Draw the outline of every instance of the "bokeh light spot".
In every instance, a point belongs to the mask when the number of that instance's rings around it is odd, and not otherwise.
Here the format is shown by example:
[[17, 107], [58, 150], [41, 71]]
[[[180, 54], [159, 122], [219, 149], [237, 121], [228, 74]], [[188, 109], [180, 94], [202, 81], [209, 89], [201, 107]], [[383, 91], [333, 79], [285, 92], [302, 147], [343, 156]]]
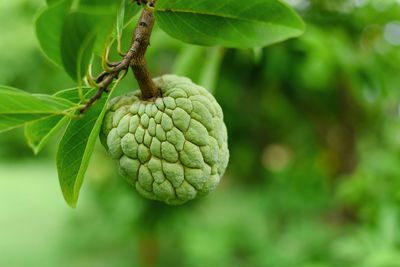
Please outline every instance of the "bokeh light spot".
[[385, 25], [384, 32], [384, 37], [387, 42], [393, 45], [398, 46], [400, 45], [400, 21], [393, 21]]
[[262, 162], [264, 167], [271, 171], [276, 172], [283, 170], [292, 160], [292, 151], [287, 147], [286, 147], [282, 145], [272, 144], [264, 148], [262, 155]]

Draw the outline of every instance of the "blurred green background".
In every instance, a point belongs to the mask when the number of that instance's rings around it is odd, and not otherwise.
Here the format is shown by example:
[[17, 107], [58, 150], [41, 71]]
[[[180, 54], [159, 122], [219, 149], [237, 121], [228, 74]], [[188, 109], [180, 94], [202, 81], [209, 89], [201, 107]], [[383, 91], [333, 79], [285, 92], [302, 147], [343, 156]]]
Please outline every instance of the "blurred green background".
[[[36, 158], [25, 143], [23, 129], [0, 134], [0, 266], [283, 266], [320, 267], [332, 266], [400, 267], [400, 2], [395, 0], [289, 0], [289, 4], [295, 7], [307, 23], [307, 31], [302, 37], [263, 49], [237, 50], [188, 46], [169, 37], [156, 28], [147, 54], [149, 66], [154, 76], [172, 72], [190, 77], [196, 82], [209, 87], [223, 108], [228, 129], [231, 158], [226, 174], [217, 190], [209, 196], [178, 207], [171, 207], [141, 198], [119, 175], [102, 147], [98, 145], [91, 161], [77, 209], [71, 210], [64, 201], [58, 183], [54, 157], [59, 136], [53, 139], [41, 154]], [[49, 93], [75, 86], [65, 73], [56, 67], [41, 53], [34, 31], [33, 21], [45, 5], [45, 1], [15, 0], [0, 0], [0, 83], [33, 92]], [[121, 94], [138, 88], [132, 74], [120, 85], [117, 93]]]

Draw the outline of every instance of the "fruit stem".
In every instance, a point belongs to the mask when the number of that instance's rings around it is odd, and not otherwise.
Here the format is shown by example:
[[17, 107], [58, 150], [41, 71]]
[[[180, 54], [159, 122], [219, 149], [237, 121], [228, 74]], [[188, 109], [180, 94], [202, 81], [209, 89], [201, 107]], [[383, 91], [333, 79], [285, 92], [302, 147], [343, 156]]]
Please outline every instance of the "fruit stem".
[[[132, 44], [129, 52], [134, 51], [133, 56], [130, 62], [130, 66], [139, 85], [142, 95], [142, 100], [153, 100], [159, 96], [159, 91], [152, 79], [152, 78], [146, 64], [145, 54], [148, 47], [150, 43], [150, 38], [154, 24], [154, 13], [144, 8], [141, 16], [136, 27], [132, 40]], [[150, 5], [152, 3], [146, 3]]]

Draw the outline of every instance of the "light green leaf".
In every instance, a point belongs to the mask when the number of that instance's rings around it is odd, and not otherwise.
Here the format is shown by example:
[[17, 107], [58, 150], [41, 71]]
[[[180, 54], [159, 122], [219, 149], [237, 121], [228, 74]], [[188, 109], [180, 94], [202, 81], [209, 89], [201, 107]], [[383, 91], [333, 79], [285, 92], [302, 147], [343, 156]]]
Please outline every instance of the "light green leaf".
[[124, 1], [122, 1], [121, 4], [117, 17], [117, 21], [116, 28], [117, 38], [119, 41], [121, 40], [124, 26], [125, 12], [126, 2]]
[[40, 95], [35, 96], [18, 89], [7, 87], [0, 87], [0, 132], [6, 131], [21, 126], [27, 123], [41, 119], [50, 117], [55, 115], [59, 115], [74, 108], [75, 104], [65, 99], [56, 96]]
[[[25, 126], [25, 136], [28, 142], [28, 144], [33, 150], [35, 154], [38, 154], [43, 148], [51, 137], [55, 135], [69, 119], [69, 117], [64, 115], [54, 115], [54, 116], [40, 120], [30, 123]], [[80, 100], [78, 88], [71, 88], [73, 89], [68, 89], [57, 92], [54, 96], [63, 98], [69, 101], [74, 103], [79, 104]], [[98, 89], [90, 88], [83, 88], [83, 91], [86, 97]]]
[[[0, 86], [0, 114], [8, 114], [35, 113], [53, 113], [59, 111], [63, 108], [67, 107], [67, 102], [64, 102], [65, 99], [59, 99], [56, 97], [54, 98], [56, 99], [48, 98], [42, 95], [42, 99], [38, 97], [21, 90], [15, 88]], [[56, 103], [58, 99], [60, 103]], [[61, 105], [61, 109], [59, 108]]]
[[[68, 100], [74, 103], [79, 104], [81, 100], [79, 93], [79, 88], [77, 87], [74, 88], [64, 89], [54, 94], [54, 96], [63, 98]], [[82, 90], [83, 95], [87, 98], [91, 97], [91, 95], [95, 93], [98, 90], [95, 88], [89, 88], [83, 87]]]
[[300, 17], [286, 4], [278, 0], [255, 0], [246, 2], [235, 0], [199, 0], [195, 1], [179, 0], [173, 1], [157, 1], [155, 11], [156, 19], [161, 28], [171, 36], [191, 44], [195, 44], [211, 46], [218, 45], [229, 47], [244, 48], [265, 46], [301, 35], [304, 31], [304, 24]]
[[29, 122], [31, 122], [46, 118], [53, 116], [52, 114], [48, 113], [49, 114], [38, 113], [36, 114], [28, 113], [26, 114], [0, 114], [0, 133], [3, 132], [11, 130], [22, 126]]
[[220, 68], [223, 58], [226, 49], [221, 47], [208, 47], [192, 45], [185, 45], [183, 49], [181, 50], [173, 68], [173, 73], [182, 76], [188, 77], [194, 82], [206, 88], [209, 92], [213, 93], [215, 89], [218, 80]]
[[67, 15], [70, 8], [70, 1], [66, 0], [60, 1], [51, 1], [51, 7], [49, 1], [48, 2], [50, 7], [44, 10], [40, 15], [36, 21], [36, 34], [41, 48], [45, 55], [58, 66], [62, 66], [61, 52], [60, 49], [61, 41], [61, 37], [64, 20]]
[[78, 198], [80, 189], [83, 182], [84, 176], [88, 166], [89, 160], [93, 151], [95, 143], [99, 134], [103, 118], [105, 114], [107, 103], [111, 95], [109, 94], [108, 98], [103, 98], [85, 114], [82, 118], [71, 120], [60, 142], [56, 158], [57, 169], [60, 183], [63, 194], [66, 201], [71, 207], [75, 208]]
[[210, 93], [214, 93], [217, 85], [220, 71], [221, 64], [225, 54], [225, 49], [220, 47], [212, 47], [214, 48], [210, 48], [207, 58], [206, 64], [204, 66], [200, 76], [199, 85], [200, 85], [206, 88]]
[[39, 153], [47, 143], [51, 137], [55, 135], [69, 119], [67, 116], [61, 115], [56, 115], [31, 123], [27, 124], [25, 127], [25, 136], [28, 142], [28, 144], [32, 149], [35, 155]]
[[193, 82], [197, 83], [199, 79], [199, 64], [203, 64], [203, 60], [204, 60], [207, 47], [200, 46], [194, 45], [187, 45], [185, 44], [178, 55], [175, 61], [172, 72], [177, 75], [182, 76], [189, 77]]
[[75, 106], [75, 103], [65, 98], [61, 97], [57, 95], [53, 95], [37, 94], [32, 95], [44, 102], [49, 106], [54, 108], [58, 110], [65, 110], [74, 106]]

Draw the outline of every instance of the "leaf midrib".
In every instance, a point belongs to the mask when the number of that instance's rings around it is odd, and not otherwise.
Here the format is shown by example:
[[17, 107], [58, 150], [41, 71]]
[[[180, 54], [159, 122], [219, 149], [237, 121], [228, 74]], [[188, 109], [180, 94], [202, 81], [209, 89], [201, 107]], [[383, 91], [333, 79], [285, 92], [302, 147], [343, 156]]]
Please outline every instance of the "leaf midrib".
[[284, 27], [294, 29], [300, 31], [302, 31], [302, 29], [287, 25], [279, 24], [271, 22], [268, 22], [260, 20], [249, 19], [241, 17], [233, 16], [234, 15], [219, 14], [211, 12], [199, 11], [190, 10], [182, 9], [169, 9], [155, 8], [154, 11], [157, 12], [165, 12], [180, 13], [184, 13], [204, 15], [217, 17], [225, 19], [238, 20], [245, 22], [247, 22], [257, 24], [257, 23], [276, 26], [280, 27]]

